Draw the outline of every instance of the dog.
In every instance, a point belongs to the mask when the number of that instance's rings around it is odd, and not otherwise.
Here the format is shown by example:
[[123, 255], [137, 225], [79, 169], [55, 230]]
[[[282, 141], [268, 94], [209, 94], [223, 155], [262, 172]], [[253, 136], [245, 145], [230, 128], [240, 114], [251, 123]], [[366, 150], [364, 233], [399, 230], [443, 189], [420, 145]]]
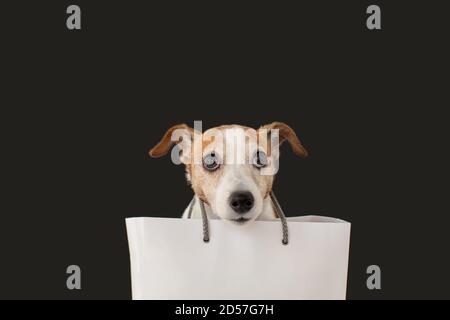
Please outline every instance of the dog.
[[184, 124], [179, 124], [169, 128], [160, 141], [149, 151], [149, 155], [154, 158], [165, 156], [172, 148], [172, 160], [176, 163], [184, 163], [186, 170], [186, 177], [194, 192], [194, 198], [184, 212], [181, 218], [200, 218], [202, 214], [200, 201], [202, 201], [208, 218], [215, 219], [222, 219], [239, 225], [243, 225], [256, 220], [268, 220], [277, 218], [270, 195], [275, 177], [278, 170], [278, 146], [287, 141], [296, 155], [304, 159], [308, 154], [293, 129], [283, 122], [273, 122], [256, 130], [242, 125], [224, 125], [207, 130], [203, 133]]

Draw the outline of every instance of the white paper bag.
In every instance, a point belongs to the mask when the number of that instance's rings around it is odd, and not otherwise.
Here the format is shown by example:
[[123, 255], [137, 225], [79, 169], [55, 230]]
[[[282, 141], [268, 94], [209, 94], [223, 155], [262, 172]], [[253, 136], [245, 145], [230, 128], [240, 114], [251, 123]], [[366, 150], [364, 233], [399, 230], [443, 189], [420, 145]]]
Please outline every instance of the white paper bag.
[[221, 220], [209, 220], [210, 240], [207, 244], [202, 240], [202, 219], [149, 218], [127, 218], [126, 223], [130, 250], [132, 291], [132, 299], [345, 299], [347, 278], [350, 232], [350, 223], [333, 218], [314, 216], [288, 218], [289, 242], [286, 246], [281, 243], [282, 234], [280, 220], [266, 221], [257, 221], [240, 227]]

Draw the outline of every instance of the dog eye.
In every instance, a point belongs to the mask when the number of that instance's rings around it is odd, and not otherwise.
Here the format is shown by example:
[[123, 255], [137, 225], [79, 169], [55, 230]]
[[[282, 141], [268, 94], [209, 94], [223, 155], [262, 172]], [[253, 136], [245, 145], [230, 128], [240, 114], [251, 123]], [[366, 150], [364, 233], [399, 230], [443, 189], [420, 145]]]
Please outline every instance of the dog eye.
[[254, 156], [253, 161], [253, 166], [255, 166], [257, 168], [262, 168], [266, 166], [267, 166], [268, 163], [266, 154], [265, 153], [261, 151], [257, 151]]
[[215, 154], [216, 153], [212, 152], [204, 157], [203, 160], [203, 166], [206, 170], [210, 171], [214, 171], [219, 168], [220, 164], [219, 165], [219, 160]]

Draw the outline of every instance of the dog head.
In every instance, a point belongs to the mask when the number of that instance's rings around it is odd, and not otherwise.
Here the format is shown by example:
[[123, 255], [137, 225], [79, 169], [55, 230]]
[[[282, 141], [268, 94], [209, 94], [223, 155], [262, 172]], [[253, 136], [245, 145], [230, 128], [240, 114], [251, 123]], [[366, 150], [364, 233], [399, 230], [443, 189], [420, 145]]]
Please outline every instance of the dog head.
[[276, 122], [263, 126], [257, 130], [248, 127], [237, 125], [228, 125], [212, 128], [203, 133], [184, 124], [177, 125], [169, 128], [159, 143], [149, 151], [150, 157], [160, 157], [168, 153], [173, 145], [177, 145], [172, 150], [172, 160], [176, 163], [184, 163], [186, 167], [186, 176], [197, 196], [208, 205], [216, 215], [223, 219], [239, 223], [243, 223], [254, 220], [264, 211], [264, 200], [270, 193], [275, 175], [278, 171], [279, 147], [284, 141], [288, 141], [294, 153], [302, 158], [307, 156], [307, 152], [301, 143], [293, 129], [284, 123]]

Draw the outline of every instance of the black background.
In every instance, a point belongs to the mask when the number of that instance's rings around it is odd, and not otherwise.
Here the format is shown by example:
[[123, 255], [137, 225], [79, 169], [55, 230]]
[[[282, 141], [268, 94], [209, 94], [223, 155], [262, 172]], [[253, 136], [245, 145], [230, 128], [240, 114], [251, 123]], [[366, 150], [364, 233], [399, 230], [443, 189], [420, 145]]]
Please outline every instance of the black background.
[[[2, 6], [0, 15], [2, 72], [2, 191], [0, 233], [0, 298], [131, 299], [128, 250], [124, 219], [130, 216], [180, 216], [193, 194], [184, 179], [184, 169], [171, 164], [170, 158], [150, 159], [147, 153], [170, 125], [202, 119], [204, 129], [222, 124], [237, 123], [256, 127], [274, 121], [284, 121], [294, 128], [311, 155], [305, 160], [294, 157], [288, 146], [283, 147], [280, 170], [274, 188], [287, 215], [318, 214], [345, 219], [352, 223], [348, 292], [349, 299], [450, 298], [449, 255], [448, 168], [447, 117], [449, 80], [448, 19], [440, 1], [372, 1], [300, 1], [296, 5], [276, 2], [167, 2], [163, 5], [147, 1], [39, 1]], [[67, 5], [79, 4], [82, 11], [82, 31], [68, 31], [65, 26]], [[66, 290], [66, 266], [77, 263], [82, 269], [82, 291]], [[382, 10], [382, 30], [368, 31], [365, 25], [367, 5], [378, 4]], [[366, 288], [366, 268], [375, 263], [382, 269], [382, 290], [371, 291]]]

